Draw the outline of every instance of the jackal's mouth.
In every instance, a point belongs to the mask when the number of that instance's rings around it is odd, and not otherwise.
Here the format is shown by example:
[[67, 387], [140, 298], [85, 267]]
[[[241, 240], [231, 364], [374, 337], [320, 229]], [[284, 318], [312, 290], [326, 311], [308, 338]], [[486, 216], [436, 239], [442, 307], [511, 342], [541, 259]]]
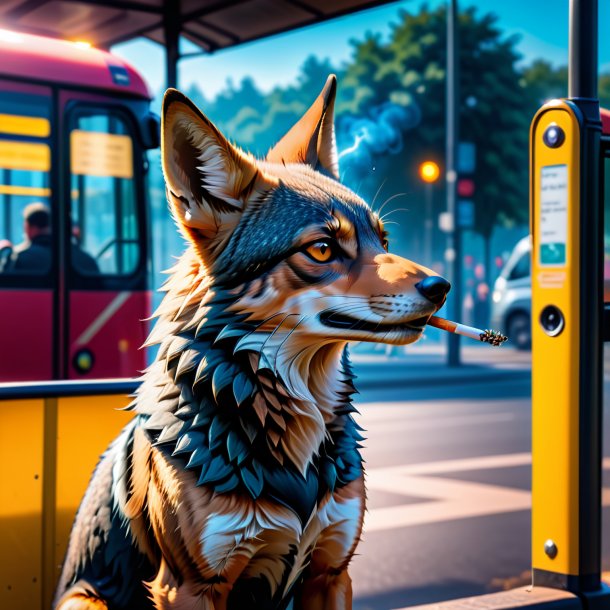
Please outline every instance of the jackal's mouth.
[[372, 322], [329, 310], [322, 313], [319, 317], [321, 323], [329, 327], [338, 329], [362, 331], [374, 333], [386, 333], [394, 331], [417, 331], [422, 332], [431, 315], [424, 316], [403, 322], [397, 323]]

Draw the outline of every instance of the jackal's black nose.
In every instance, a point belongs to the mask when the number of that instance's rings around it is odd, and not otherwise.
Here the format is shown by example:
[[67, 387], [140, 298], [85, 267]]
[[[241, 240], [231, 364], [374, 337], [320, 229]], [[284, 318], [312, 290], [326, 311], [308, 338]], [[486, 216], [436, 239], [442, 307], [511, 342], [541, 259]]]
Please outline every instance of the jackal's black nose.
[[433, 303], [438, 305], [442, 302], [449, 291], [451, 287], [451, 284], [443, 278], [439, 276], [432, 276], [426, 278], [415, 285], [418, 291], [425, 297]]

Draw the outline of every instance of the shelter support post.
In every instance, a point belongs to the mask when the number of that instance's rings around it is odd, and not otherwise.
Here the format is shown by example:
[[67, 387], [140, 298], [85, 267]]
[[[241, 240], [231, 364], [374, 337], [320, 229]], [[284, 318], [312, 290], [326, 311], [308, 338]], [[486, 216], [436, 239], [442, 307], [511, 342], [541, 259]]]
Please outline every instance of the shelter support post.
[[166, 60], [166, 84], [167, 88], [177, 88], [178, 82], [178, 62], [180, 58], [179, 49], [179, 39], [181, 28], [181, 23], [180, 0], [164, 0], [164, 16], [163, 23], [165, 38]]

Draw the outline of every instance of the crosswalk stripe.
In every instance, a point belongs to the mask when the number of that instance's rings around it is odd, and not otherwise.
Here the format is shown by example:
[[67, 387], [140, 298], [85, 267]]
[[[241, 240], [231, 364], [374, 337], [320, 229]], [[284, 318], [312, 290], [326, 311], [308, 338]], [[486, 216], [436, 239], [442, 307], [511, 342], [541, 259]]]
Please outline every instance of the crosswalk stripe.
[[[367, 470], [367, 486], [370, 496], [376, 490], [404, 496], [421, 498], [425, 501], [372, 509], [366, 513], [364, 527], [365, 534], [373, 532], [425, 524], [525, 510], [531, 510], [531, 495], [529, 491], [506, 487], [445, 478], [433, 475], [524, 466], [531, 464], [531, 455], [527, 453], [516, 453], [395, 466]], [[610, 489], [603, 488], [602, 502], [604, 506], [610, 506]], [[604, 458], [603, 469], [610, 469], [610, 458]]]

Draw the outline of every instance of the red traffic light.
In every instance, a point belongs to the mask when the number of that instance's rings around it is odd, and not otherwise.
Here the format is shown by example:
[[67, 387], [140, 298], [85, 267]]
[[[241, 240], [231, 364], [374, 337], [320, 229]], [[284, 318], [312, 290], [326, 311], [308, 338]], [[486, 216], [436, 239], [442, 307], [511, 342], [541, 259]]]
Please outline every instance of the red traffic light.
[[465, 198], [469, 198], [473, 196], [475, 191], [475, 184], [473, 179], [467, 178], [460, 178], [457, 182], [457, 193], [459, 197]]

